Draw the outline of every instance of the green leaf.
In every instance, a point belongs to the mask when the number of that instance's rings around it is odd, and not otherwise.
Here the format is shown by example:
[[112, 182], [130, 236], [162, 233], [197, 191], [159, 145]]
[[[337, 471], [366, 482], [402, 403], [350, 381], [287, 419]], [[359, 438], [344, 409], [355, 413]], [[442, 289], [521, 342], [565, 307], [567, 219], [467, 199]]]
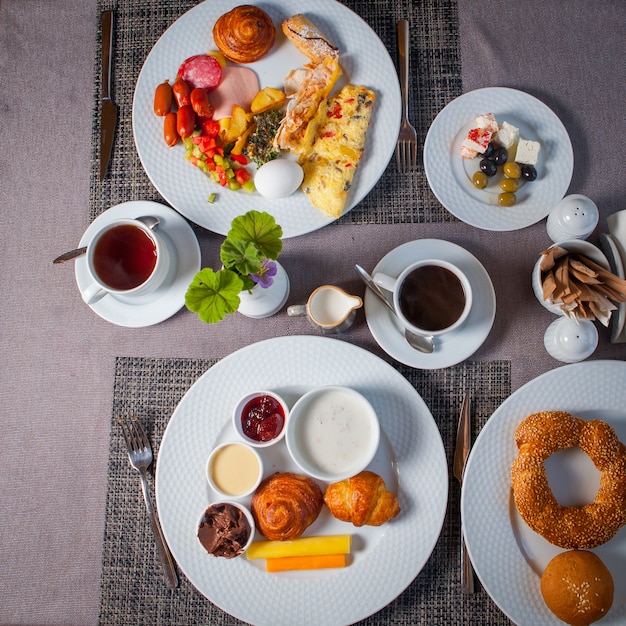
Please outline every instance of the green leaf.
[[227, 236], [227, 241], [239, 240], [252, 243], [256, 248], [260, 257], [275, 260], [277, 259], [282, 249], [282, 228], [276, 224], [274, 217], [266, 212], [260, 212], [252, 210], [245, 214], [234, 219], [231, 224], [231, 229]]
[[188, 309], [198, 314], [199, 318], [206, 323], [216, 323], [222, 320], [226, 315], [237, 311], [240, 303], [239, 294], [243, 288], [243, 281], [236, 273], [229, 270], [222, 270], [215, 272], [209, 268], [204, 268], [195, 275], [185, 295], [185, 303]]
[[220, 250], [220, 258], [225, 268], [234, 270], [243, 276], [256, 273], [261, 269], [264, 257], [258, 251], [254, 243], [236, 239], [227, 238], [223, 243]]

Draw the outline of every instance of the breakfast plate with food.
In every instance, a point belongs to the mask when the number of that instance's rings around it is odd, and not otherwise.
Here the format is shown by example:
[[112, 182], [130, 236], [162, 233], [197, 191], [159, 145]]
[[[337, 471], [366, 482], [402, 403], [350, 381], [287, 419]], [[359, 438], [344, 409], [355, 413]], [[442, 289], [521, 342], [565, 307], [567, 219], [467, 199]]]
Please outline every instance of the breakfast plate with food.
[[626, 619], [626, 580], [623, 565], [626, 554], [626, 410], [626, 362], [599, 360], [562, 366], [533, 379], [510, 396], [493, 414], [476, 439], [465, 471], [461, 502], [462, 521], [470, 557], [481, 583], [500, 609], [516, 624], [590, 623], [602, 618], [602, 624], [612, 625], [623, 624]]
[[[319, 229], [353, 208], [370, 192], [386, 169], [395, 149], [400, 123], [401, 105], [399, 85], [394, 63], [381, 40], [364, 20], [336, 0], [322, 0], [314, 4], [279, 0], [262, 6], [239, 5], [231, 0], [214, 0], [200, 3], [174, 22], [156, 43], [144, 63], [135, 88], [132, 114], [134, 139], [141, 162], [152, 183], [167, 202], [189, 220], [216, 233], [227, 234], [233, 218], [250, 208], [271, 213], [289, 238]], [[251, 24], [254, 30], [252, 42], [247, 42]]]
[[490, 87], [475, 90], [462, 95], [446, 105], [431, 124], [424, 143], [424, 166], [429, 185], [442, 205], [459, 219], [473, 226], [487, 230], [508, 231], [527, 227], [545, 218], [566, 193], [573, 173], [573, 149], [566, 129], [554, 112], [540, 100], [524, 92], [509, 88]]
[[[216, 363], [189, 389], [172, 415], [162, 439], [156, 471], [156, 498], [164, 534], [177, 564], [194, 586], [213, 603], [241, 620], [256, 625], [297, 624], [326, 625], [354, 623], [382, 609], [404, 591], [424, 567], [439, 537], [447, 508], [448, 476], [444, 446], [432, 415], [418, 393], [398, 371], [378, 357], [358, 347], [333, 338], [309, 336], [273, 338], [247, 346]], [[260, 389], [279, 395], [292, 411], [305, 394], [325, 387], [354, 390], [369, 402], [377, 416], [380, 428], [378, 449], [361, 476], [368, 483], [389, 502], [381, 519], [355, 512], [347, 522], [339, 502], [343, 481], [329, 483], [304, 472], [289, 452], [290, 431], [272, 446], [254, 448], [261, 458], [264, 479], [251, 495], [236, 500], [253, 511], [257, 522], [254, 547], [266, 540], [281, 541], [285, 534], [274, 535], [275, 525], [264, 521], [263, 510], [277, 499], [296, 501], [286, 503], [289, 508], [314, 510], [296, 536], [278, 546], [304, 540], [325, 543], [349, 537], [351, 545], [347, 559], [341, 566], [291, 571], [269, 571], [269, 563], [246, 552], [229, 560], [211, 555], [197, 537], [199, 519], [210, 504], [220, 499], [207, 481], [207, 458], [221, 444], [241, 440], [233, 426], [233, 413], [246, 394]]]

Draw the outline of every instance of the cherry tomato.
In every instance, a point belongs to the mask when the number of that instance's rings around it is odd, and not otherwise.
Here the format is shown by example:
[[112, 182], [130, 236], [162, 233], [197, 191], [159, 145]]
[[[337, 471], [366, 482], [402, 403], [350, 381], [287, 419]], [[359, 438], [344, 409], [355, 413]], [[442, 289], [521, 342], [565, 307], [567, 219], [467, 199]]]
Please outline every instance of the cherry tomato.
[[156, 87], [154, 98], [154, 111], [157, 116], [165, 116], [170, 112], [173, 100], [172, 87], [167, 80]]
[[194, 88], [190, 94], [190, 101], [193, 109], [198, 116], [206, 118], [212, 117], [213, 113], [213, 108], [210, 102], [207, 90], [203, 88]]
[[164, 138], [166, 143], [170, 148], [177, 144], [179, 139], [179, 135], [177, 129], [177, 112], [170, 112], [165, 116], [164, 121]]
[[177, 123], [176, 127], [179, 135], [183, 139], [192, 135], [195, 125], [195, 114], [191, 105], [187, 104], [179, 108], [177, 112]]
[[179, 78], [177, 78], [172, 88], [174, 97], [179, 108], [180, 107], [190, 104], [190, 89], [186, 82]]

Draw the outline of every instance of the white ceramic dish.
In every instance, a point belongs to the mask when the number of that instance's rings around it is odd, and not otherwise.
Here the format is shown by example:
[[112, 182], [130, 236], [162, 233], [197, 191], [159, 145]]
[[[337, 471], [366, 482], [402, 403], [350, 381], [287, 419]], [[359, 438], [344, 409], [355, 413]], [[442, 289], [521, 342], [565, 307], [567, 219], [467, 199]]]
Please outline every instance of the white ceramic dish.
[[[184, 216], [203, 227], [220, 234], [227, 234], [233, 218], [242, 213], [242, 202], [247, 208], [270, 212], [283, 229], [283, 236], [287, 238], [314, 231], [333, 221], [313, 206], [301, 191], [280, 199], [263, 198], [260, 194], [249, 195], [244, 192], [226, 192], [185, 160], [182, 144], [169, 149], [163, 141], [163, 120], [153, 113], [154, 88], [166, 79], [173, 81], [179, 66], [186, 58], [215, 48], [211, 33], [217, 18], [238, 4], [232, 0], [213, 0], [200, 3], [172, 24], [156, 43], [146, 60], [138, 78], [133, 103], [133, 129], [136, 146], [145, 171], [161, 195]], [[271, 15], [277, 31], [275, 46], [265, 58], [246, 66], [257, 73], [261, 85], [282, 88], [284, 75], [309, 61], [283, 36], [280, 25], [286, 17], [304, 12], [341, 51], [340, 62], [344, 74], [335, 88], [347, 82], [365, 85], [375, 90], [377, 97], [364, 155], [355, 178], [346, 210], [350, 210], [367, 195], [383, 174], [394, 152], [400, 124], [401, 104], [399, 85], [395, 66], [385, 46], [366, 22], [348, 8], [334, 0], [319, 0], [313, 4], [303, 0], [276, 0], [261, 7]], [[206, 201], [211, 192], [217, 192], [219, 197], [212, 205]]]
[[[470, 557], [482, 585], [504, 613], [516, 624], [539, 624], [546, 626], [563, 624], [546, 607], [540, 592], [540, 575], [547, 564], [560, 550], [529, 529], [517, 514], [511, 492], [510, 467], [517, 455], [514, 433], [519, 423], [530, 414], [545, 410], [563, 410], [585, 419], [603, 419], [613, 426], [622, 442], [626, 442], [626, 362], [599, 360], [562, 366], [544, 374], [526, 384], [505, 400], [489, 419], [474, 443], [465, 471], [461, 502], [462, 520]], [[612, 540], [594, 550], [611, 571], [615, 585], [614, 603], [611, 610], [602, 621], [603, 626], [616, 626], [626, 622], [626, 575], [623, 564], [626, 559], [626, 527], [623, 527]], [[599, 477], [590, 460], [582, 453], [576, 455], [572, 473], [583, 473], [597, 490]]]
[[[250, 510], [239, 502], [234, 501], [232, 500], [224, 499], [212, 503], [207, 507], [204, 508], [197, 524], [197, 530], [205, 519], [206, 511], [212, 506], [222, 504], [232, 505], [232, 506], [236, 507], [242, 511], [246, 518], [250, 527], [251, 531], [250, 535], [240, 554], [233, 558], [237, 558], [243, 555], [254, 540], [256, 527], [254, 519]], [[215, 558], [215, 556], [206, 554], [211, 558]]]
[[[601, 246], [609, 261], [612, 272], [622, 279], [626, 278], [623, 262], [618, 248], [612, 236], [606, 233], [601, 233], [599, 237]], [[623, 331], [626, 320], [626, 302], [616, 303], [617, 309], [611, 317], [610, 325], [611, 337], [611, 342], [617, 342]]]
[[[442, 440], [431, 413], [417, 392], [400, 373], [375, 355], [341, 340], [314, 336], [292, 336], [265, 340], [237, 351], [210, 368], [187, 392], [173, 414], [161, 442], [156, 468], [156, 499], [165, 537], [181, 570], [201, 593], [222, 609], [244, 621], [257, 625], [329, 626], [353, 623], [374, 613], [396, 598], [418, 575], [431, 554], [441, 530], [447, 505], [448, 467]], [[311, 388], [331, 384], [350, 386], [364, 395], [373, 405], [379, 417], [382, 432], [378, 453], [369, 467], [382, 476], [390, 489], [397, 492], [402, 510], [398, 517], [384, 526], [356, 528], [331, 517], [325, 507], [316, 522], [307, 530], [307, 535], [354, 533], [353, 550], [350, 566], [340, 570], [267, 574], [260, 562], [234, 558], [225, 568], [223, 560], [208, 560], [195, 535], [199, 511], [213, 499], [204, 476], [204, 464], [211, 448], [221, 441], [232, 438], [234, 432], [230, 417], [234, 403], [250, 389], [270, 388], [280, 392], [290, 405]], [[298, 468], [290, 463], [284, 441], [260, 451], [267, 472]]]
[[[283, 398], [274, 392], [267, 390], [254, 390], [244, 395], [235, 405], [232, 416], [233, 426], [239, 437], [249, 445], [256, 448], [261, 448], [268, 447], [277, 443], [285, 437], [286, 427], [290, 412], [289, 407]], [[257, 398], [265, 396], [271, 398], [280, 405], [284, 418], [283, 427], [276, 437], [268, 441], [258, 441], [247, 436], [244, 430], [242, 419], [242, 414], [249, 402]]]
[[446, 260], [458, 266], [466, 275], [472, 287], [474, 305], [464, 325], [453, 331], [435, 339], [435, 349], [433, 353], [427, 354], [415, 350], [407, 343], [399, 322], [379, 299], [367, 289], [365, 296], [365, 313], [369, 328], [376, 341], [388, 354], [401, 363], [421, 369], [436, 369], [452, 366], [471, 356], [483, 343], [491, 330], [495, 316], [496, 305], [495, 292], [490, 277], [478, 259], [466, 250], [456, 244], [444, 240], [430, 239], [420, 239], [402, 244], [384, 256], [369, 274], [373, 275], [380, 271], [390, 276], [398, 276], [405, 267], [418, 260], [433, 258]]
[[[479, 89], [466, 93], [452, 101], [437, 115], [427, 134], [424, 145], [424, 165], [427, 178], [432, 190], [444, 207], [462, 221], [485, 230], [506, 231], [521, 229], [544, 219], [567, 192], [573, 172], [573, 149], [566, 129], [551, 109], [531, 95], [514, 89], [494, 87]], [[501, 125], [505, 120], [519, 128], [521, 137], [541, 143], [537, 180], [523, 185], [517, 193], [517, 203], [512, 207], [500, 207], [497, 203], [498, 187], [491, 191], [475, 189], [470, 178], [478, 168], [479, 159], [468, 160], [461, 157], [460, 147], [476, 116], [491, 111]]]
[[[234, 441], [222, 442], [214, 448], [208, 458], [206, 468], [206, 476], [210, 487], [220, 498], [229, 499], [237, 499], [245, 497], [253, 493], [260, 483], [264, 474], [264, 468], [262, 458], [254, 448], [243, 441]], [[230, 456], [231, 461], [228, 465], [228, 471], [224, 471], [224, 461], [220, 462], [220, 456], [223, 460], [225, 454]], [[230, 452], [240, 446], [239, 454], [235, 458]], [[225, 490], [224, 478], [231, 489]], [[249, 480], [241, 482], [247, 473]], [[247, 468], [242, 467], [245, 462]], [[238, 489], [232, 489], [235, 485]], [[236, 458], [237, 462], [232, 461]]]
[[[186, 290], [201, 266], [201, 255], [198, 240], [191, 227], [184, 218], [175, 211], [159, 203], [144, 201], [130, 201], [112, 207], [97, 217], [87, 229], [79, 242], [79, 246], [85, 246], [100, 225], [124, 217], [138, 217], [144, 215], [152, 215], [159, 218], [159, 233], [170, 249], [171, 268], [163, 283], [156, 291], [142, 296], [128, 297], [108, 295], [88, 306], [100, 317], [116, 325], [127, 327], [144, 327], [159, 323], [169, 318], [183, 307]], [[75, 260], [75, 276], [81, 294], [91, 282], [86, 265], [86, 259], [83, 255]]]

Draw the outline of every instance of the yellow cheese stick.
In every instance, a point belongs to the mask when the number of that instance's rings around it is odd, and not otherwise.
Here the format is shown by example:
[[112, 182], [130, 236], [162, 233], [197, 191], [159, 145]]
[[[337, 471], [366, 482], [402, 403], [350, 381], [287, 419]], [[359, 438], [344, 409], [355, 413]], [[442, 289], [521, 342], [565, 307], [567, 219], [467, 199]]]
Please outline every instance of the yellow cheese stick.
[[311, 537], [303, 537], [291, 540], [279, 541], [269, 541], [253, 542], [246, 551], [247, 559], [274, 558], [280, 558], [296, 556], [339, 554], [346, 554], [350, 553], [352, 535], [335, 535]]

